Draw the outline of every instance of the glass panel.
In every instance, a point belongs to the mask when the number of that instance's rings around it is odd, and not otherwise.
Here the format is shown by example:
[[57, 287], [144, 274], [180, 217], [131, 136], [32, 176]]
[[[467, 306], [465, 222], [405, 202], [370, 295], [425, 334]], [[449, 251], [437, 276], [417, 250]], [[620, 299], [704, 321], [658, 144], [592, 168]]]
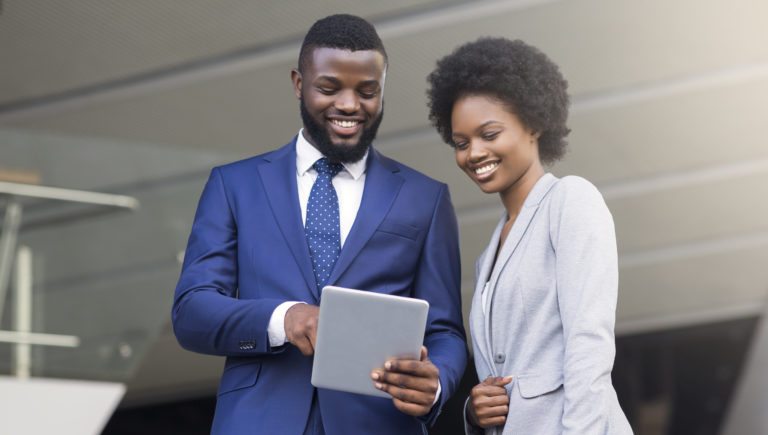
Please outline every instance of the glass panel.
[[[132, 196], [141, 202], [137, 211], [52, 200], [20, 198], [24, 213], [17, 243], [30, 247], [33, 254], [33, 289], [32, 332], [73, 335], [80, 338], [80, 346], [73, 348], [33, 345], [32, 350], [32, 376], [122, 381], [129, 377], [162, 328], [168, 323], [173, 294], [196, 203], [211, 167], [221, 162], [234, 160], [232, 156], [182, 149], [163, 148], [141, 144], [55, 136], [0, 129], [0, 168], [39, 172], [42, 185], [95, 191]], [[11, 374], [14, 345], [0, 342], [0, 374]], [[13, 284], [10, 285], [0, 326], [4, 330], [12, 329]], [[7, 196], [0, 206], [2, 212], [9, 200]]]

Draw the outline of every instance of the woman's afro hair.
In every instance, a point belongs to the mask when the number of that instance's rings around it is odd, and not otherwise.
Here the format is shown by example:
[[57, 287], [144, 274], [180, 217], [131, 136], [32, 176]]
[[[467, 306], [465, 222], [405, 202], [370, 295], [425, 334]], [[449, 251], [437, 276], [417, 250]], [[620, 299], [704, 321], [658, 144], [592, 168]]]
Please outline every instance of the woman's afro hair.
[[561, 74], [557, 65], [538, 49], [519, 40], [510, 40], [503, 38], [481, 38], [476, 41], [464, 44], [437, 62], [437, 67], [428, 77], [429, 88], [427, 92], [428, 98], [429, 118], [445, 142], [452, 145], [451, 117], [454, 103], [466, 95], [482, 95], [500, 101], [531, 131], [540, 133], [538, 141], [540, 159], [545, 165], [561, 158], [565, 153], [567, 144], [565, 138], [571, 130], [566, 126], [569, 103], [566, 81]]

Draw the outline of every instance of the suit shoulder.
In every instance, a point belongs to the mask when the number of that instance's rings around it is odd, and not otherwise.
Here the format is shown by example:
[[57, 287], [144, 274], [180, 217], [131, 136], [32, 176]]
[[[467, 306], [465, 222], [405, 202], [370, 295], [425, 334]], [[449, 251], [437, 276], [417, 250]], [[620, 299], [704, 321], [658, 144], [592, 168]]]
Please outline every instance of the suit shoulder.
[[255, 156], [253, 157], [247, 158], [240, 160], [223, 164], [213, 168], [214, 170], [218, 170], [224, 173], [237, 172], [241, 171], [248, 168], [252, 168], [260, 164], [264, 161], [260, 156]]
[[570, 175], [561, 178], [553, 189], [550, 207], [550, 210], [558, 214], [566, 212], [570, 214], [580, 215], [611, 214], [602, 195], [595, 185], [583, 177]]
[[569, 175], [561, 178], [553, 188], [554, 196], [564, 200], [576, 200], [590, 198], [600, 198], [602, 201], [602, 196], [596, 186], [586, 179], [582, 177], [573, 175]]
[[245, 172], [251, 172], [257, 167], [266, 163], [274, 159], [282, 156], [289, 152], [293, 143], [289, 143], [289, 144], [280, 148], [270, 151], [251, 157], [228, 163], [213, 168], [213, 170], [217, 170], [224, 174], [232, 174], [236, 175]]

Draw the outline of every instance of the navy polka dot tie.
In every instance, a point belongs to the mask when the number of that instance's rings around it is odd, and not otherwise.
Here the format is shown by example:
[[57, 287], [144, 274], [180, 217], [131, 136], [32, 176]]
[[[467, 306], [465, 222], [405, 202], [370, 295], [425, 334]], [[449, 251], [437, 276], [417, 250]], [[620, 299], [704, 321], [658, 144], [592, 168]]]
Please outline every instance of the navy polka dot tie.
[[312, 165], [318, 174], [310, 192], [309, 198], [307, 203], [305, 232], [312, 260], [314, 273], [318, 290], [321, 290], [327, 281], [340, 252], [340, 227], [338, 197], [332, 183], [332, 178], [342, 170], [342, 165], [338, 163], [330, 163], [327, 158], [321, 158]]

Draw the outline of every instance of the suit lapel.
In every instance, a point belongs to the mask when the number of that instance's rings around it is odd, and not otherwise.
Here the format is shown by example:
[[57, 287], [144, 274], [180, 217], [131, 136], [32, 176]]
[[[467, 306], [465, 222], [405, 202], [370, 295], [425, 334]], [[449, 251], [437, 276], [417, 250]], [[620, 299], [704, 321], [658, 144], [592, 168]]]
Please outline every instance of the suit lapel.
[[[479, 324], [475, 324], [475, 329], [484, 332], [480, 336], [478, 342], [478, 346], [484, 350], [483, 355], [485, 363], [491, 373], [495, 375], [495, 366], [492, 360], [492, 349], [490, 343], [490, 301], [491, 283], [488, 282], [490, 278], [494, 264], [494, 259], [500, 238], [501, 233], [506, 217], [506, 212], [495, 228], [488, 246], [481, 257], [481, 261], [478, 273], [473, 304], [483, 305], [483, 299], [482, 294], [485, 290], [490, 293], [486, 296], [484, 306], [477, 308], [481, 315]], [[485, 288], [487, 282], [489, 288]]]
[[396, 166], [387, 160], [371, 147], [368, 160], [364, 190], [359, 210], [335, 265], [328, 280], [329, 284], [336, 282], [344, 273], [370, 238], [371, 238], [389, 210], [401, 187], [404, 180], [396, 174], [399, 170]]
[[308, 286], [314, 295], [316, 286], [310, 257], [301, 216], [296, 177], [296, 157], [295, 140], [276, 152], [264, 157], [269, 163], [257, 166], [276, 221]]
[[[488, 314], [486, 324], [487, 330], [489, 334], [493, 301], [493, 296], [497, 286], [497, 282], [502, 271], [514, 253], [522, 239], [534, 217], [541, 201], [554, 184], [557, 179], [550, 173], [545, 173], [536, 183], [524, 202], [519, 214], [512, 227], [496, 260], [490, 280], [486, 304]], [[502, 225], [507, 216], [506, 212], [499, 225]], [[488, 343], [491, 348], [493, 344], [490, 339]], [[499, 226], [496, 231], [500, 231]]]

